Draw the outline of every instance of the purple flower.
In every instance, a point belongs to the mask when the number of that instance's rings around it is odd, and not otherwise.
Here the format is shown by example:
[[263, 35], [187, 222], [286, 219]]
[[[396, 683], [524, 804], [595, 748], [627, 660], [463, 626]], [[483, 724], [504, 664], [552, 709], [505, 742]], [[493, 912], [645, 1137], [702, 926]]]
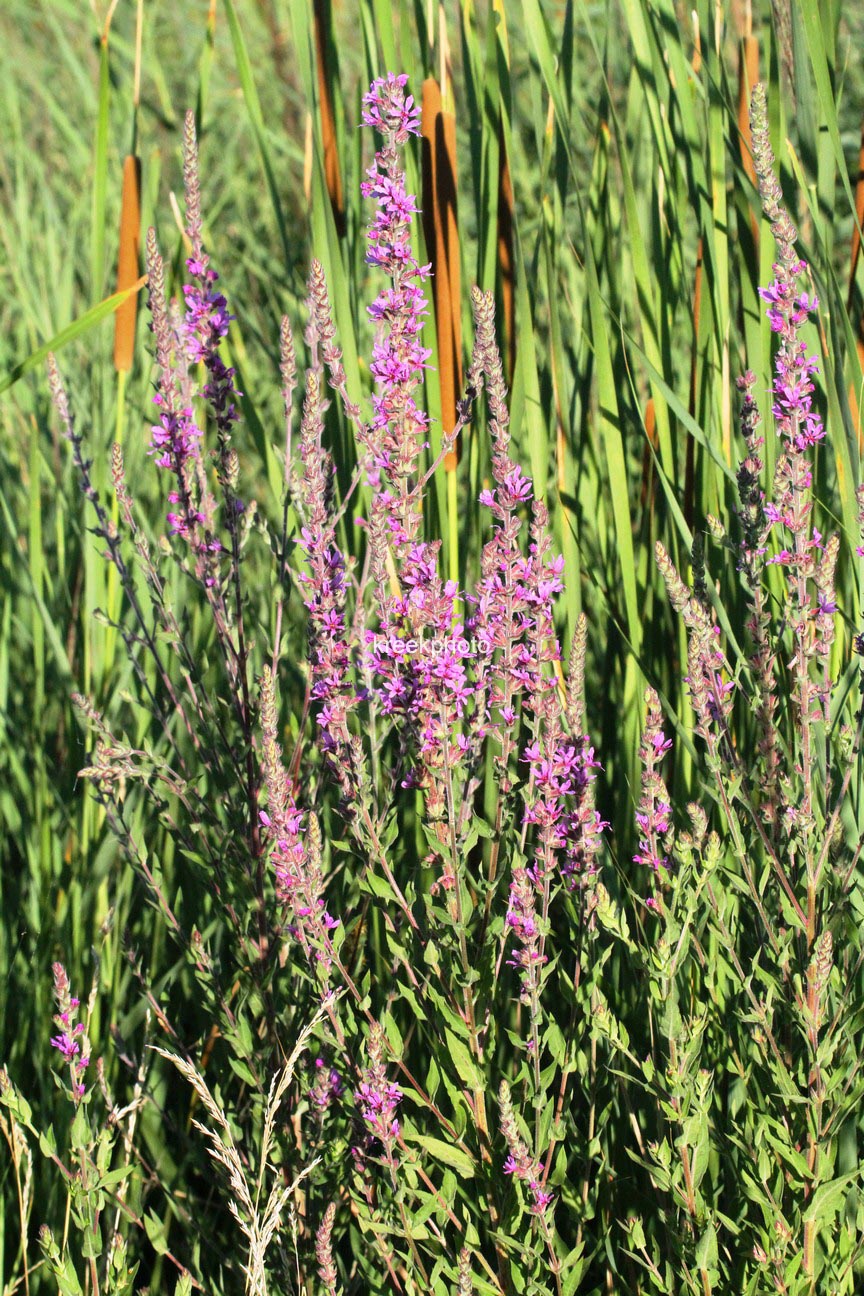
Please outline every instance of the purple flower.
[[366, 452], [366, 476], [376, 492], [372, 510], [391, 516], [398, 529], [388, 537], [397, 548], [416, 539], [420, 515], [413, 499], [411, 480], [427, 440], [428, 418], [417, 406], [414, 395], [431, 354], [418, 340], [428, 308], [420, 285], [431, 269], [416, 262], [411, 251], [411, 222], [418, 210], [414, 196], [407, 193], [398, 151], [412, 133], [419, 134], [419, 116], [413, 99], [405, 94], [407, 76], [388, 74], [387, 79], [375, 81], [365, 99], [364, 122], [380, 131], [385, 139], [361, 187], [362, 193], [376, 202], [376, 212], [368, 233], [367, 261], [387, 273], [390, 281], [367, 310], [377, 329], [370, 368], [377, 387], [373, 400], [373, 420], [359, 433]]
[[368, 1064], [362, 1071], [359, 1085], [354, 1094], [354, 1099], [370, 1135], [380, 1140], [384, 1147], [386, 1159], [393, 1165], [395, 1161], [394, 1145], [400, 1135], [400, 1125], [395, 1115], [402, 1098], [401, 1088], [388, 1080], [384, 1058], [386, 1040], [381, 1027], [375, 1024], [371, 1029], [367, 1046]]
[[[652, 687], [645, 690], [646, 716], [639, 753], [642, 769], [642, 792], [636, 814], [636, 826], [640, 831], [639, 848], [633, 856], [633, 863], [641, 864], [653, 871], [655, 885], [668, 870], [668, 860], [660, 843], [670, 830], [672, 809], [665, 782], [657, 767], [672, 745], [663, 732], [663, 715], [657, 694]], [[651, 908], [659, 907], [658, 898], [653, 896]]]
[[77, 1020], [80, 1003], [78, 998], [71, 996], [69, 982], [65, 969], [61, 963], [57, 962], [52, 965], [55, 998], [58, 1010], [53, 1019], [60, 1033], [50, 1039], [51, 1046], [57, 1050], [70, 1065], [71, 1081], [71, 1095], [76, 1105], [86, 1093], [86, 1087], [82, 1079], [90, 1060], [90, 1047], [85, 1032], [85, 1025]]
[[536, 913], [535, 884], [526, 868], [514, 867], [510, 888], [506, 924], [515, 937], [517, 946], [508, 961], [510, 965], [521, 969], [522, 991], [522, 1001], [531, 1004], [539, 989], [539, 970], [548, 961], [541, 949], [540, 931]]
[[300, 944], [311, 967], [320, 967], [327, 976], [332, 965], [330, 933], [339, 923], [326, 909], [322, 868], [322, 841], [317, 817], [311, 813], [305, 825], [285, 772], [278, 737], [278, 724], [273, 677], [267, 669], [261, 680], [261, 723], [263, 734], [262, 755], [269, 810], [259, 812], [259, 820], [270, 848], [270, 861], [274, 874], [276, 897], [287, 919], [287, 930]]
[[396, 144], [405, 144], [410, 134], [420, 135], [420, 114], [412, 96], [406, 96], [404, 91], [408, 81], [407, 75], [388, 72], [385, 78], [374, 80], [369, 91], [363, 98], [364, 110], [362, 116], [365, 125], [373, 127], [386, 136], [392, 135]]
[[341, 1097], [344, 1091], [344, 1087], [340, 1074], [334, 1067], [328, 1066], [323, 1058], [318, 1057], [315, 1062], [316, 1073], [314, 1081], [308, 1095], [309, 1100], [318, 1110], [322, 1116], [331, 1105]]
[[317, 704], [316, 716], [322, 748], [346, 795], [351, 793], [349, 766], [346, 756], [350, 739], [348, 715], [356, 699], [349, 679], [350, 655], [345, 621], [346, 577], [345, 560], [337, 544], [331, 506], [333, 470], [330, 458], [322, 446], [323, 410], [318, 376], [311, 368], [307, 374], [301, 429], [300, 452], [303, 464], [302, 498], [305, 514], [299, 545], [307, 560], [307, 570], [298, 577], [304, 589], [304, 602], [309, 615], [308, 626], [309, 654], [312, 676], [312, 696]]
[[671, 747], [671, 742], [665, 738], [662, 728], [662, 712], [658, 695], [653, 688], [647, 688], [645, 695], [647, 712], [640, 750], [642, 769], [642, 792], [635, 818], [640, 834], [638, 849], [633, 858], [635, 863], [651, 868], [656, 879], [669, 868], [667, 857], [662, 851], [661, 840], [669, 832], [671, 824], [671, 808], [668, 791], [658, 768], [665, 754]]
[[508, 1151], [503, 1167], [504, 1173], [519, 1179], [526, 1184], [532, 1201], [531, 1213], [541, 1217], [545, 1216], [553, 1200], [552, 1194], [547, 1191], [544, 1184], [544, 1174], [539, 1157], [532, 1156], [519, 1131], [508, 1084], [502, 1080], [499, 1090], [499, 1104], [501, 1129]]

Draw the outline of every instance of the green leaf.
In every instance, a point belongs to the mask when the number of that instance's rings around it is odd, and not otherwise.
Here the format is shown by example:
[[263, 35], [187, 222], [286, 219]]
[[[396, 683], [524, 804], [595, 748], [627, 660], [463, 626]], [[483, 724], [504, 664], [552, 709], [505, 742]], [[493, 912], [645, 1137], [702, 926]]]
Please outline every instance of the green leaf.
[[718, 1260], [718, 1251], [716, 1231], [713, 1222], [709, 1221], [704, 1230], [697, 1245], [695, 1255], [697, 1267], [701, 1270], [707, 1270], [716, 1268]]
[[412, 1141], [420, 1145], [436, 1159], [456, 1172], [460, 1178], [472, 1178], [475, 1171], [475, 1164], [472, 1157], [465, 1151], [445, 1141], [431, 1136], [417, 1134], [412, 1136]]
[[164, 1223], [157, 1218], [152, 1212], [148, 1212], [144, 1217], [145, 1230], [149, 1241], [158, 1255], [164, 1255], [168, 1248]]
[[473, 1091], [484, 1090], [486, 1086], [485, 1079], [477, 1067], [466, 1044], [450, 1032], [446, 1030], [447, 1051], [454, 1065], [461, 1080]]
[[847, 1189], [853, 1179], [858, 1177], [859, 1171], [854, 1171], [821, 1185], [815, 1190], [812, 1200], [802, 1217], [804, 1222], [825, 1223], [832, 1219], [841, 1205]]
[[11, 387], [26, 373], [44, 363], [50, 353], [55, 353], [90, 330], [115, 311], [125, 301], [140, 290], [145, 281], [142, 277], [134, 286], [112, 295], [91, 308], [20, 362], [0, 378], [0, 395]]
[[70, 1132], [71, 1146], [75, 1149], [85, 1149], [89, 1147], [91, 1140], [91, 1129], [86, 1108], [83, 1104], [79, 1104]]

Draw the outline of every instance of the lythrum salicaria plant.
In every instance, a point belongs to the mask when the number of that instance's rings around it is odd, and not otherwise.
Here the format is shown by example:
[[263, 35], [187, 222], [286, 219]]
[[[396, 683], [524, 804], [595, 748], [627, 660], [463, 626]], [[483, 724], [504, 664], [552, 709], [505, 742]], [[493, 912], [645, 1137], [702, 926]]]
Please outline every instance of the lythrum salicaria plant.
[[[724, 588], [711, 579], [709, 558], [701, 543], [694, 547], [692, 587], [685, 584], [660, 545], [656, 556], [671, 600], [688, 630], [687, 682], [706, 776], [701, 797], [678, 823], [656, 765], [666, 747], [656, 695], [648, 694], [638, 862], [651, 868], [654, 938], [644, 957], [657, 1033], [650, 1057], [638, 1058], [610, 1018], [610, 1040], [627, 1057], [662, 1119], [657, 1136], [640, 1149], [640, 1161], [649, 1169], [669, 1228], [666, 1248], [646, 1240], [641, 1218], [630, 1219], [631, 1244], [658, 1291], [683, 1274], [682, 1290], [804, 1293], [855, 1291], [860, 1245], [855, 1127], [860, 1096], [860, 891], [855, 877], [861, 849], [860, 808], [850, 794], [860, 758], [862, 715], [845, 707], [861, 673], [853, 659], [839, 679], [832, 678], [838, 610], [835, 579], [841, 536], [823, 533], [813, 492], [814, 459], [826, 436], [816, 385], [820, 369], [807, 323], [819, 307], [774, 170], [763, 87], [755, 88], [751, 109], [753, 156], [762, 204], [777, 249], [772, 282], [760, 290], [775, 341], [769, 399], [770, 431], [779, 441], [773, 484], [764, 485], [755, 373], [747, 370], [738, 382], [743, 456], [737, 472], [737, 520], [727, 531], [716, 518], [708, 521], [721, 558], [731, 557], [744, 593], [745, 623], [724, 626]], [[859, 525], [864, 529], [864, 492], [859, 488]]]
[[[94, 744], [86, 772], [177, 957], [171, 978], [152, 985], [147, 953], [127, 941], [129, 967], [161, 1032], [160, 1050], [138, 1050], [142, 1097], [170, 1125], [185, 1175], [162, 1163], [137, 1182], [135, 1201], [90, 1214], [87, 1262], [95, 1291], [117, 1238], [137, 1229], [206, 1289], [522, 1293], [627, 1290], [702, 1293], [852, 1291], [859, 1272], [854, 1115], [859, 1093], [858, 809], [851, 794], [862, 732], [845, 724], [855, 668], [832, 680], [839, 540], [819, 533], [811, 466], [823, 436], [806, 325], [817, 307], [773, 171], [761, 92], [754, 95], [753, 142], [761, 195], [778, 247], [774, 281], [763, 293], [777, 340], [770, 417], [782, 445], [773, 485], [763, 483], [755, 375], [742, 378], [737, 517], [694, 545], [690, 586], [660, 548], [657, 562], [686, 629], [693, 732], [673, 736], [656, 689], [646, 691], [632, 861], [618, 858], [595, 795], [602, 777], [584, 694], [589, 626], [580, 618], [564, 661], [555, 608], [568, 574], [552, 543], [547, 508], [515, 458], [491, 295], [473, 291], [474, 345], [455, 425], [435, 455], [423, 398], [428, 277], [403, 161], [420, 121], [404, 75], [374, 81], [362, 115], [378, 146], [362, 187], [371, 212], [368, 236], [370, 383], [362, 405], [352, 398], [321, 265], [310, 268], [299, 437], [292, 435], [299, 360], [287, 319], [281, 329], [281, 375], [288, 431], [281, 522], [270, 527], [244, 486], [240, 383], [226, 351], [232, 317], [204, 242], [193, 118], [187, 120], [184, 157], [188, 281], [173, 301], [155, 231], [146, 242], [155, 366], [151, 459], [166, 481], [165, 535], [150, 543], [115, 446], [111, 464], [119, 524], [99, 495], [56, 366], [51, 388], [100, 537], [125, 599], [119, 627], [158, 738], [123, 697], [108, 717], [79, 699]], [[444, 577], [428, 489], [444, 458], [472, 421], [488, 442], [489, 475], [479, 496], [485, 527], [462, 584]], [[264, 540], [273, 556], [274, 594], [270, 625], [250, 627], [245, 554]], [[87, 1112], [83, 1034], [71, 998], [58, 1000], [73, 1109]], [[699, 770], [685, 806], [673, 804], [670, 769], [677, 742], [691, 744]], [[723, 601], [727, 576], [744, 587], [745, 623], [733, 626]], [[333, 427], [353, 431], [353, 461], [333, 464]], [[71, 1285], [77, 1259], [54, 1248], [52, 1269]], [[3, 1099], [19, 1126], [30, 1119], [6, 1080]], [[225, 1193], [214, 1197], [206, 1154], [226, 1171]]]

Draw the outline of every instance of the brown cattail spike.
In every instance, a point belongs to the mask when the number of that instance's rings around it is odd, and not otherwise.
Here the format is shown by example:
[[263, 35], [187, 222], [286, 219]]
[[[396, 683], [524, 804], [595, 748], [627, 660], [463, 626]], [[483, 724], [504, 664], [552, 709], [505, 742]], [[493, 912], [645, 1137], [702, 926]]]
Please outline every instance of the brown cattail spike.
[[507, 364], [507, 379], [512, 384], [515, 364], [514, 277], [514, 195], [502, 119], [499, 123], [499, 170], [497, 224], [497, 253], [501, 287], [501, 305], [502, 341]]
[[[432, 262], [434, 306], [438, 347], [438, 365], [443, 431], [449, 434], [456, 424], [457, 413], [456, 404], [462, 387], [462, 363], [459, 244], [457, 216], [456, 145], [455, 116], [443, 110], [440, 88], [436, 80], [431, 77], [424, 80], [422, 100], [423, 215], [427, 252]], [[458, 444], [444, 459], [445, 471], [453, 471], [458, 463], [460, 448]]]
[[314, 0], [314, 23], [322, 139], [324, 175], [338, 235], [342, 237], [345, 232], [345, 217], [342, 186], [331, 84], [328, 74], [328, 33], [332, 31], [332, 22], [329, 0]]
[[849, 303], [851, 307], [852, 293], [861, 250], [861, 240], [859, 227], [864, 227], [864, 123], [862, 129], [859, 156], [859, 164], [856, 182], [855, 196], [856, 220], [853, 226], [851, 244], [849, 294]]
[[759, 45], [756, 37], [749, 35], [742, 39], [739, 58], [739, 81], [738, 114], [739, 142], [743, 168], [753, 183], [758, 184], [752, 153], [752, 139], [749, 116], [750, 99], [753, 89], [759, 80]]
[[[861, 252], [861, 238], [859, 229], [864, 226], [864, 125], [862, 125], [858, 172], [856, 180], [855, 197], [856, 218], [852, 232], [850, 256], [850, 271], [847, 306], [848, 313], [854, 318], [857, 314], [856, 329], [856, 343], [861, 374], [864, 375], [864, 313], [861, 306], [861, 296], [856, 290], [856, 278]], [[858, 384], [852, 382], [849, 389], [849, 400], [853, 423], [858, 432], [859, 450], [864, 450], [864, 430], [861, 425], [858, 398]]]
[[[117, 284], [117, 292], [134, 287], [139, 275], [140, 209], [140, 160], [133, 155], [128, 155], [124, 163], [121, 208]], [[117, 372], [127, 372], [132, 368], [137, 310], [137, 293], [132, 293], [115, 313], [114, 365]]]

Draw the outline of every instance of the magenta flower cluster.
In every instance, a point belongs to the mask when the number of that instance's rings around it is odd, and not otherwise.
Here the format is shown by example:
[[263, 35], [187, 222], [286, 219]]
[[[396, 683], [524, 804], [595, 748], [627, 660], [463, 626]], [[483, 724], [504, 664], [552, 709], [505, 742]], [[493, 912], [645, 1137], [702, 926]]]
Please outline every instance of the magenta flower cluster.
[[302, 945], [310, 958], [316, 960], [327, 970], [331, 965], [329, 933], [339, 925], [326, 909], [320, 865], [320, 843], [316, 828], [304, 830], [303, 818], [290, 794], [286, 794], [284, 803], [276, 812], [276, 821], [265, 811], [259, 811], [259, 819], [271, 839], [271, 864], [274, 870], [276, 896], [289, 918], [289, 931]]
[[58, 1010], [53, 1019], [59, 1033], [50, 1039], [51, 1046], [59, 1051], [70, 1066], [72, 1077], [72, 1095], [77, 1104], [84, 1095], [87, 1089], [82, 1079], [89, 1065], [89, 1043], [86, 1037], [84, 1024], [78, 1020], [79, 999], [71, 995], [70, 984], [62, 963], [57, 962], [52, 965], [55, 998]]
[[[646, 691], [647, 714], [640, 749], [640, 758], [642, 767], [641, 796], [635, 817], [639, 835], [638, 849], [632, 858], [636, 864], [652, 869], [654, 885], [662, 881], [662, 876], [668, 869], [668, 860], [661, 843], [671, 827], [671, 806], [668, 790], [660, 772], [663, 759], [672, 746], [671, 740], [665, 737], [662, 726], [662, 712], [658, 695], [652, 687]], [[659, 902], [656, 892], [645, 901], [649, 908], [658, 908]]]
[[386, 1041], [380, 1026], [374, 1025], [371, 1031], [367, 1049], [369, 1062], [362, 1071], [359, 1085], [353, 1096], [369, 1134], [383, 1144], [388, 1162], [393, 1160], [393, 1147], [400, 1134], [400, 1123], [395, 1114], [402, 1100], [402, 1091], [399, 1085], [389, 1081], [384, 1060]]
[[367, 262], [383, 270], [391, 281], [367, 310], [377, 329], [370, 367], [377, 389], [372, 399], [373, 417], [363, 436], [368, 455], [367, 468], [370, 483], [377, 491], [377, 506], [389, 515], [390, 540], [397, 546], [410, 543], [416, 536], [418, 512], [408, 504], [409, 479], [426, 444], [429, 417], [418, 406], [414, 397], [431, 353], [419, 340], [427, 308], [421, 285], [432, 269], [418, 264], [411, 250], [411, 223], [418, 210], [414, 196], [406, 192], [406, 177], [399, 160], [398, 148], [420, 132], [419, 114], [411, 96], [405, 94], [406, 77], [390, 75], [374, 82], [364, 100], [363, 122], [379, 130], [385, 139], [361, 187], [362, 194], [376, 201], [376, 214], [368, 233]]
[[501, 1129], [507, 1149], [507, 1155], [503, 1167], [504, 1173], [521, 1180], [526, 1186], [531, 1198], [531, 1213], [544, 1218], [553, 1201], [553, 1196], [545, 1187], [543, 1170], [539, 1160], [532, 1156], [519, 1130], [512, 1103], [509, 1087], [502, 1081], [499, 1091], [499, 1101]]
[[[530, 766], [533, 795], [525, 811], [524, 822], [538, 825], [538, 836], [551, 852], [563, 854], [562, 872], [571, 888], [595, 868], [594, 857], [599, 849], [601, 833], [607, 825], [593, 806], [588, 795], [600, 764], [595, 758], [594, 749], [585, 737], [573, 738], [563, 735], [559, 730], [552, 744], [531, 743], [521, 757]], [[538, 859], [532, 872], [539, 881], [543, 872], [543, 863]]]
[[208, 403], [213, 414], [218, 435], [226, 436], [239, 417], [236, 401], [240, 395], [234, 385], [235, 371], [226, 365], [221, 355], [220, 344], [227, 336], [230, 323], [234, 316], [229, 314], [225, 297], [215, 286], [220, 276], [209, 266], [209, 257], [201, 250], [198, 256], [187, 258], [186, 265], [194, 283], [184, 285], [185, 311], [183, 326], [187, 360], [192, 364], [203, 363], [209, 379], [202, 389], [202, 395]]
[[[492, 740], [503, 797], [512, 790], [520, 717], [527, 716], [532, 736], [520, 757], [525, 770], [523, 826], [533, 843], [534, 858], [513, 875], [506, 922], [515, 940], [510, 963], [523, 970], [523, 992], [533, 996], [545, 958], [542, 933], [553, 883], [563, 879], [573, 888], [591, 877], [605, 826], [594, 805], [593, 786], [599, 766], [588, 738], [565, 722], [557, 682], [561, 653], [554, 625], [554, 601], [563, 588], [563, 558], [551, 551], [546, 506], [534, 497], [532, 483], [509, 454], [507, 395], [496, 339], [492, 296], [475, 293], [475, 349], [469, 388], [473, 397], [486, 384], [493, 447], [492, 481], [479, 496], [492, 521], [473, 595], [439, 574], [440, 542], [421, 539], [424, 484], [420, 459], [427, 447], [428, 419], [416, 402], [430, 352], [421, 343], [427, 309], [422, 284], [429, 272], [412, 254], [411, 229], [418, 205], [408, 192], [398, 150], [420, 129], [418, 109], [406, 91], [407, 77], [390, 75], [374, 82], [364, 100], [364, 121], [383, 136], [362, 190], [377, 206], [369, 231], [367, 261], [389, 279], [368, 311], [376, 329], [371, 368], [375, 383], [371, 422], [363, 423], [347, 398], [321, 267], [313, 264], [309, 296], [312, 367], [307, 378], [301, 440], [304, 514], [300, 545], [308, 563], [300, 578], [309, 617], [311, 688], [322, 745], [349, 806], [357, 806], [363, 774], [356, 766], [358, 748], [348, 726], [350, 710], [367, 702], [399, 733], [400, 784], [422, 790], [429, 821], [444, 824], [456, 777], [476, 777], [485, 740]], [[352, 630], [345, 615], [349, 572], [336, 540], [332, 498], [333, 468], [323, 447], [322, 359], [357, 431], [372, 497], [366, 527], [368, 572], [374, 593], [374, 620], [360, 604]], [[351, 684], [351, 630], [359, 633], [365, 679], [359, 688]], [[428, 863], [441, 869], [437, 885], [451, 892], [455, 879], [451, 862], [432, 853]], [[532, 520], [527, 555], [520, 540], [527, 512]]]
[[309, 1100], [322, 1116], [328, 1110], [332, 1103], [338, 1100], [344, 1092], [344, 1086], [339, 1072], [333, 1067], [328, 1065], [323, 1057], [318, 1057], [315, 1061], [315, 1077], [308, 1094]]

